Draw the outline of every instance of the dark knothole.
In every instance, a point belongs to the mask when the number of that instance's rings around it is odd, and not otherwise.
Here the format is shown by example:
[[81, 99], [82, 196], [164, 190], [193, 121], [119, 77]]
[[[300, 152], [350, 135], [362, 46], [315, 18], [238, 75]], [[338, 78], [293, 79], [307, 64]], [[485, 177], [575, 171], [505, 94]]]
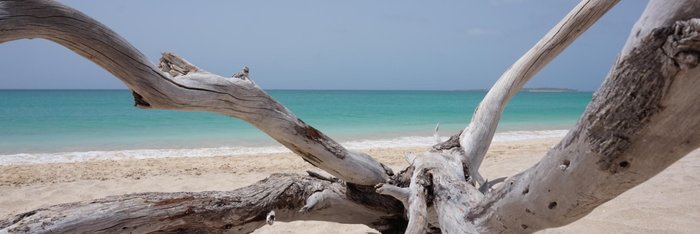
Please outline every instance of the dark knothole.
[[522, 194], [524, 195], [528, 193], [529, 193], [529, 187], [527, 187], [523, 190]]
[[630, 165], [631, 164], [627, 161], [623, 161], [619, 163], [619, 166], [622, 168], [628, 168]]
[[571, 161], [567, 159], [565, 160], [564, 160], [560, 166], [561, 171], [562, 170], [566, 170], [569, 167], [571, 162], [569, 162]]
[[548, 206], [549, 209], [553, 209], [556, 208], [557, 204], [557, 202], [551, 202]]
[[522, 230], [523, 229], [527, 229], [528, 227], [528, 225], [522, 224], [521, 225]]

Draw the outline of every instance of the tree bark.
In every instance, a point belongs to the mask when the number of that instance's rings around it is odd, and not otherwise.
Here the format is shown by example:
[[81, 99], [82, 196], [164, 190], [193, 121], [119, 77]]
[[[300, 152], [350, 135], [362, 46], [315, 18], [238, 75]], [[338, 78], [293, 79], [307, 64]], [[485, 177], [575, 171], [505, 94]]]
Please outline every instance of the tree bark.
[[697, 65], [700, 58], [700, 5], [691, 0], [666, 1], [652, 0], [637, 24], [606, 80], [572, 131], [537, 164], [493, 187], [478, 174], [478, 168], [490, 144], [502, 111], [509, 100], [529, 79], [615, 4], [618, 0], [584, 0], [502, 76], [485, 97], [468, 126], [459, 134], [421, 154], [408, 156], [410, 166], [396, 175], [368, 155], [349, 151], [322, 133], [306, 124], [269, 96], [250, 79], [247, 67], [230, 79], [209, 73], [170, 53], [164, 53], [158, 70], [123, 39], [103, 25], [75, 10], [57, 3], [43, 0], [21, 1], [2, 0], [0, 4], [0, 42], [24, 38], [43, 37], [63, 45], [93, 61], [124, 81], [134, 92], [136, 105], [140, 107], [214, 112], [245, 120], [262, 130], [315, 166], [325, 170], [339, 179], [312, 173], [308, 176], [280, 174], [245, 188], [227, 192], [133, 194], [39, 209], [0, 222], [0, 232], [154, 232], [158, 231], [177, 232], [249, 232], [267, 222], [313, 219], [347, 223], [363, 223], [384, 232], [509, 233], [531, 232], [570, 223], [586, 215], [596, 207], [652, 177], [700, 145], [700, 107], [694, 103], [700, 96], [700, 69]]
[[[687, 14], [671, 15], [664, 11], [656, 11], [681, 1], [652, 1], [633, 31], [631, 43], [626, 46], [626, 53], [616, 63], [607, 79], [590, 104], [574, 129], [535, 166], [507, 180], [506, 184], [480, 203], [479, 208], [469, 213], [468, 219], [475, 221], [486, 232], [508, 232], [531, 231], [568, 224], [586, 215], [596, 207], [654, 176], [679, 159], [700, 146], [700, 138], [697, 134], [700, 129], [700, 107], [695, 102], [700, 96], [700, 70], [697, 66], [700, 49], [700, 18], [689, 19]], [[700, 17], [700, 6], [687, 0], [683, 13], [688, 9], [695, 13], [692, 17]], [[652, 30], [642, 30], [648, 25], [663, 25]], [[655, 18], [663, 19], [664, 23], [648, 21]]]

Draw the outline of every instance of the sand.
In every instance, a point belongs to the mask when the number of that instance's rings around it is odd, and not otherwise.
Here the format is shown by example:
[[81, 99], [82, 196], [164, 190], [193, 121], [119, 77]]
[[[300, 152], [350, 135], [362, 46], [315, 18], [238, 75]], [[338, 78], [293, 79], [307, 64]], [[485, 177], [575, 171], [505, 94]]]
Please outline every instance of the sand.
[[[223, 190], [229, 190], [245, 186], [276, 172], [291, 172], [302, 173], [306, 170], [319, 171], [291, 153], [226, 157], [173, 158], [135, 160], [97, 161], [74, 163], [0, 166], [0, 218], [45, 206], [127, 193]], [[567, 226], [543, 231], [545, 233], [696, 233], [700, 232], [700, 152], [694, 152], [679, 161], [652, 179], [601, 206], [584, 218]], [[488, 178], [512, 175], [533, 165], [559, 139], [548, 139], [494, 144], [488, 154], [482, 166], [482, 174]], [[273, 225], [261, 228], [255, 233], [377, 233], [363, 225], [348, 225], [308, 221], [299, 221], [288, 223], [277, 222]], [[408, 152], [423, 152], [425, 148], [364, 149], [382, 162], [397, 170], [406, 166], [403, 155]]]

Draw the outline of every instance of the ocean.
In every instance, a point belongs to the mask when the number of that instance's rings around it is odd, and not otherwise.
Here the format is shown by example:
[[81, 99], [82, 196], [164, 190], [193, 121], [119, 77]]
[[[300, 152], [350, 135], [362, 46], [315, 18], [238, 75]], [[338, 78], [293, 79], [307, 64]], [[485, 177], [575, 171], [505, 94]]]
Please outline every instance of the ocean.
[[[140, 109], [133, 107], [130, 91], [126, 90], [0, 90], [0, 165], [26, 163], [65, 162], [106, 159], [173, 157], [188, 157], [283, 152], [287, 151], [267, 136], [243, 121], [210, 113], [203, 113]], [[441, 136], [447, 137], [465, 128], [478, 102], [485, 96], [486, 91], [357, 91], [335, 90], [268, 90], [269, 93], [307, 123], [315, 127], [350, 148], [428, 146], [432, 144], [434, 127], [439, 122]], [[592, 92], [520, 92], [509, 104], [504, 113], [494, 141], [512, 141], [563, 136], [575, 123], [592, 97]]]

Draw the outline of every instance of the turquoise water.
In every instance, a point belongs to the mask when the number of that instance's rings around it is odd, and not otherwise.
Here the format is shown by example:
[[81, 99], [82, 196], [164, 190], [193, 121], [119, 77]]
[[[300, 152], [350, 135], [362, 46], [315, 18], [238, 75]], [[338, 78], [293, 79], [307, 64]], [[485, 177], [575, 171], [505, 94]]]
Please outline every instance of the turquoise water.
[[[239, 120], [213, 114], [156, 110], [144, 110], [133, 107], [131, 93], [126, 90], [2, 90], [0, 94], [0, 154], [66, 152], [75, 151], [142, 149], [196, 148], [230, 146], [256, 146], [275, 145], [271, 139], [246, 123]], [[442, 135], [446, 136], [456, 132], [465, 126], [479, 101], [485, 95], [485, 91], [347, 91], [273, 90], [268, 92], [302, 119], [339, 141], [394, 138], [402, 136], [431, 136], [436, 123], [440, 122]], [[574, 124], [591, 98], [591, 92], [572, 92], [550, 93], [522, 92], [513, 99], [507, 108], [499, 126], [499, 131], [566, 129]]]

